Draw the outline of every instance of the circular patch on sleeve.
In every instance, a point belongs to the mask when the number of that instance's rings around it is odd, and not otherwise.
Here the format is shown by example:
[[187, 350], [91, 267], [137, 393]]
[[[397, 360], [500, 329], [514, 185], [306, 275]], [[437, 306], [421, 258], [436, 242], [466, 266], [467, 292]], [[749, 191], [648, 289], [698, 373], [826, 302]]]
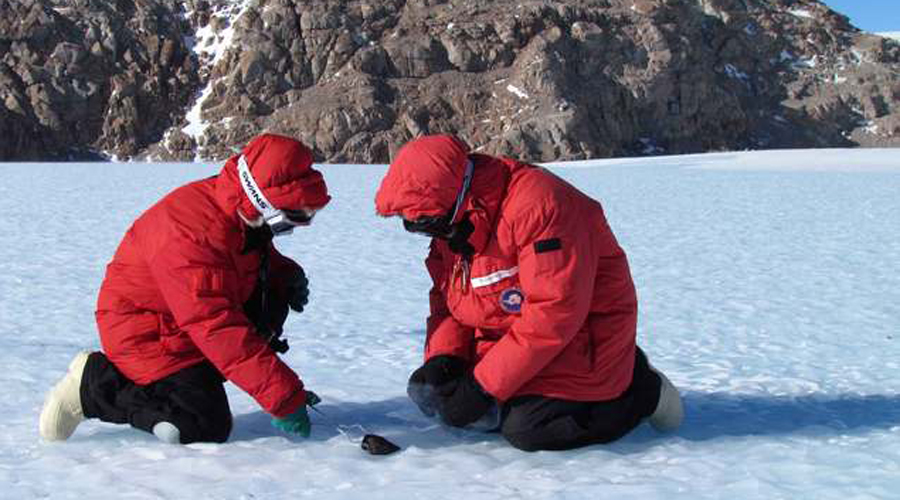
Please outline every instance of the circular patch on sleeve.
[[520, 313], [522, 305], [524, 301], [524, 295], [519, 288], [510, 288], [505, 290], [501, 293], [499, 298], [500, 306], [506, 313]]

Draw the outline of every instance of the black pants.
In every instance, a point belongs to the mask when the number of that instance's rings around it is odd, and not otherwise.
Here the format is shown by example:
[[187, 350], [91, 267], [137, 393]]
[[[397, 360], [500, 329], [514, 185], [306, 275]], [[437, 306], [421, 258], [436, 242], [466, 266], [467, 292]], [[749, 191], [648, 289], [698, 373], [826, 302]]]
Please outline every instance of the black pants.
[[187, 368], [149, 385], [139, 386], [127, 378], [100, 352], [94, 352], [88, 358], [80, 388], [83, 411], [86, 418], [97, 418], [105, 422], [126, 424], [149, 433], [158, 422], [166, 421], [178, 427], [182, 444], [196, 442], [226, 442], [232, 427], [232, 416], [224, 387], [224, 378], [210, 363], [206, 362]]
[[511, 399], [503, 407], [503, 417], [500, 430], [505, 438], [515, 447], [526, 451], [549, 450], [566, 450], [593, 444], [606, 443], [617, 440], [635, 428], [645, 418], [654, 412], [659, 399], [661, 384], [659, 376], [650, 370], [644, 353], [637, 348], [632, 383], [622, 395], [614, 400], [598, 402], [583, 402], [557, 399], [540, 396], [522, 396]]

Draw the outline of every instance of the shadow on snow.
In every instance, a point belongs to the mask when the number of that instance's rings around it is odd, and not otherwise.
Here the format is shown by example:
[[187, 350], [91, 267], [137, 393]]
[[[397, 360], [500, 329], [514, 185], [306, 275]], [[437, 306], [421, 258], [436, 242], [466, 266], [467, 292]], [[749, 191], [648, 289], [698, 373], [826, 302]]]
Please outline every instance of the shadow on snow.
[[[736, 395], [723, 393], [686, 392], [684, 396], [685, 422], [673, 435], [660, 435], [643, 425], [618, 442], [633, 452], [654, 445], [664, 443], [671, 436], [692, 441], [702, 441], [725, 437], [738, 437], [792, 435], [827, 436], [891, 428], [900, 424], [900, 395], [835, 395], [815, 394], [800, 396]], [[404, 448], [412, 446], [429, 449], [489, 441], [503, 443], [503, 438], [497, 433], [485, 433], [448, 428], [425, 416], [404, 396], [370, 402], [324, 402], [318, 406], [322, 413], [310, 412], [313, 425], [312, 441], [327, 441], [342, 434], [356, 443], [367, 433], [383, 435]], [[236, 415], [231, 442], [284, 435], [270, 426], [268, 415], [263, 412]], [[622, 452], [614, 443], [609, 450]], [[298, 437], [297, 442], [306, 441]]]
[[[481, 442], [487, 440], [501, 440], [499, 434], [483, 433], [451, 428], [440, 424], [435, 420], [421, 414], [415, 405], [407, 397], [396, 397], [387, 400], [368, 402], [330, 402], [326, 400], [309, 412], [313, 426], [310, 438], [288, 437], [298, 442], [315, 441], [326, 441], [342, 435], [349, 440], [359, 444], [364, 434], [377, 434], [385, 437], [404, 448], [411, 446], [427, 449], [446, 447], [468, 442]], [[271, 426], [269, 415], [261, 411], [236, 416], [230, 442], [285, 435]]]
[[889, 429], [900, 424], [900, 395], [809, 394], [800, 396], [738, 395], [723, 393], [708, 393], [688, 392], [683, 395], [686, 415], [684, 424], [676, 434], [687, 440], [706, 440], [726, 436], [765, 436], [795, 434], [811, 435], [836, 435], [870, 430]]

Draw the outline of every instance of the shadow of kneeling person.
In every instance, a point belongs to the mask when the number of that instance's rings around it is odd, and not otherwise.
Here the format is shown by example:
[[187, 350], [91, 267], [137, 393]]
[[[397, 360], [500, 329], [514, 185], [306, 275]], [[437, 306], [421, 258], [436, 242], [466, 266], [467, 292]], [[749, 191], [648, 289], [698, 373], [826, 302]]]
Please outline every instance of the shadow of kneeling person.
[[675, 433], [678, 437], [693, 441], [702, 441], [725, 437], [743, 436], [804, 435], [812, 436], [845, 434], [850, 432], [883, 429], [889, 429], [900, 424], [900, 395], [821, 394], [793, 395], [768, 395], [684, 392], [685, 421]]
[[[673, 437], [693, 441], [711, 440], [724, 437], [793, 435], [826, 436], [891, 428], [900, 425], [900, 395], [814, 394], [798, 396], [777, 396], [748, 394], [706, 393], [686, 391], [683, 395], [685, 418], [683, 425], [672, 434], [658, 434], [643, 424], [618, 442], [600, 446], [612, 452], [637, 452]], [[321, 412], [309, 411], [314, 430], [309, 438], [287, 436], [271, 426], [270, 416], [261, 411], [235, 416], [235, 423], [230, 441], [243, 441], [265, 437], [282, 436], [297, 442], [325, 442], [342, 435], [358, 447], [364, 435], [369, 433], [382, 435], [404, 448], [436, 449], [460, 444], [490, 441], [505, 442], [499, 433], [476, 432], [450, 428], [422, 414], [408, 398], [399, 396], [379, 401], [322, 403], [317, 407]]]

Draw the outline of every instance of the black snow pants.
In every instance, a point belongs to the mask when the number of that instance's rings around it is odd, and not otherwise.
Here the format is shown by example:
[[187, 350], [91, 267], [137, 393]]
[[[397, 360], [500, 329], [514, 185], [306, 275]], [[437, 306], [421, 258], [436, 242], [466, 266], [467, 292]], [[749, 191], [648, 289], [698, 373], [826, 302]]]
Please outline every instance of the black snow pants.
[[88, 359], [79, 389], [85, 418], [97, 418], [105, 422], [125, 424], [150, 433], [155, 425], [163, 421], [169, 422], [180, 430], [181, 443], [204, 442], [224, 442], [228, 439], [232, 426], [232, 415], [224, 388], [224, 379], [211, 363], [205, 362], [189, 367], [148, 385], [137, 385], [126, 377], [100, 352], [93, 352]]
[[637, 348], [632, 383], [622, 395], [613, 400], [597, 402], [585, 402], [557, 399], [534, 395], [515, 397], [503, 405], [500, 432], [516, 448], [527, 451], [550, 450], [566, 450], [595, 444], [612, 442], [624, 436], [654, 412], [659, 399], [661, 384], [661, 378], [649, 368], [647, 359], [643, 352]]

